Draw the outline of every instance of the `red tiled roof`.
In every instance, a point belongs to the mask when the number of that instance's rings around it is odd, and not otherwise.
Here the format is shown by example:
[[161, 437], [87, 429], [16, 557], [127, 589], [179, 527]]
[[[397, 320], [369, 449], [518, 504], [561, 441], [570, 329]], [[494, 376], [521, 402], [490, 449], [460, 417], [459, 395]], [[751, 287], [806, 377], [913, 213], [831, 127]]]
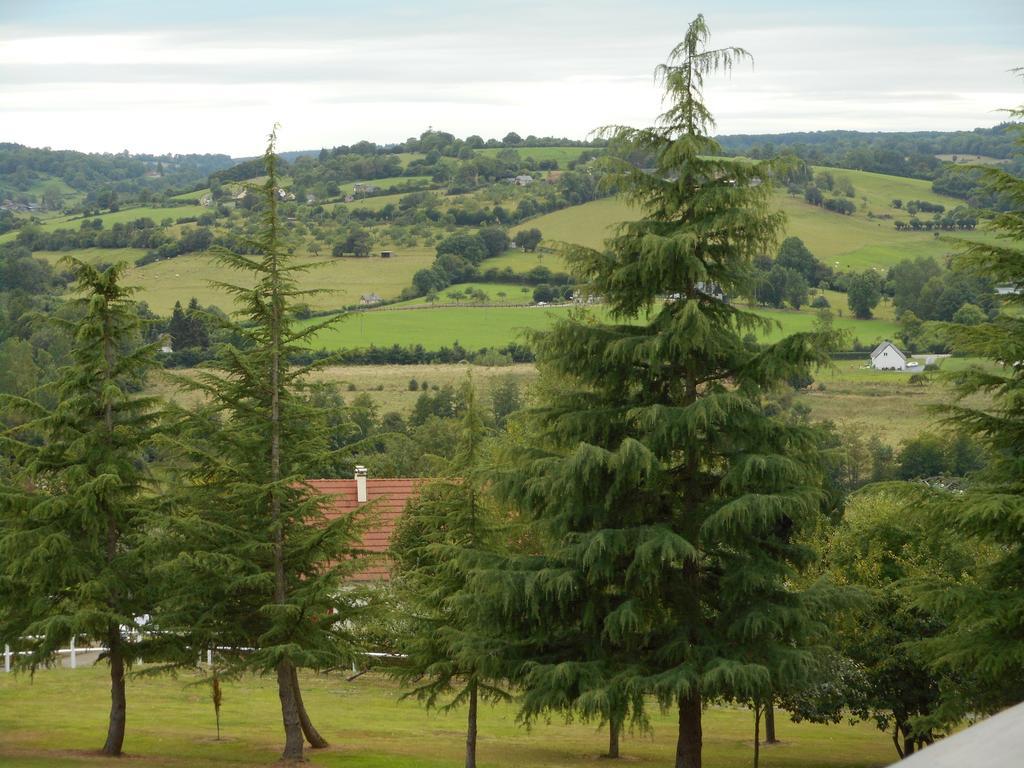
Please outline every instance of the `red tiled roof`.
[[[374, 553], [386, 553], [398, 518], [404, 512], [407, 502], [416, 495], [417, 486], [425, 481], [421, 478], [367, 478], [367, 504], [374, 502], [371, 507], [374, 522], [363, 534], [361, 548]], [[331, 506], [325, 515], [330, 519], [349, 514], [361, 506], [357, 501], [356, 479], [315, 479], [307, 481], [309, 485], [322, 493], [334, 495]], [[390, 577], [389, 563], [385, 557], [375, 558], [373, 563], [353, 577], [353, 581], [387, 581]]]

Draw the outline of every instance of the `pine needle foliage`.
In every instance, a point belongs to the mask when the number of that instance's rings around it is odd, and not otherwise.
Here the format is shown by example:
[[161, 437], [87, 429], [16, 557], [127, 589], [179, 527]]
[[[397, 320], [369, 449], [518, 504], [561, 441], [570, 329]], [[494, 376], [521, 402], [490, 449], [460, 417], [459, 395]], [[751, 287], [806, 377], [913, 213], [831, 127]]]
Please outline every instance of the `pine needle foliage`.
[[347, 663], [354, 652], [351, 620], [362, 610], [361, 594], [342, 585], [362, 565], [357, 558], [359, 525], [355, 517], [326, 517], [331, 498], [317, 492], [306, 483], [311, 469], [324, 463], [327, 450], [326, 414], [305, 396], [302, 387], [310, 368], [289, 365], [312, 332], [295, 326], [293, 306], [310, 292], [297, 289], [297, 277], [306, 267], [291, 262], [278, 212], [278, 173], [272, 132], [264, 158], [268, 180], [259, 188], [263, 203], [260, 232], [242, 255], [219, 250], [219, 263], [255, 278], [253, 287], [221, 284], [236, 299], [240, 318], [231, 329], [242, 344], [223, 346], [216, 360], [189, 385], [205, 396], [205, 403], [183, 417], [176, 443], [185, 457], [182, 496], [171, 500], [177, 509], [163, 545], [178, 553], [162, 572], [166, 587], [159, 618], [168, 635], [188, 638], [190, 651], [216, 646], [223, 674], [276, 673], [286, 739], [285, 760], [303, 759], [303, 731], [315, 746], [325, 745], [309, 724], [298, 688], [297, 668], [325, 670]]
[[390, 546], [396, 600], [402, 615], [403, 632], [397, 643], [405, 658], [391, 673], [407, 688], [403, 697], [415, 697], [427, 707], [448, 711], [468, 705], [466, 768], [476, 766], [477, 710], [479, 700], [503, 701], [511, 698], [502, 685], [511, 673], [505, 639], [497, 633], [489, 610], [472, 589], [473, 573], [492, 567], [503, 550], [506, 525], [480, 482], [479, 475], [489, 435], [471, 381], [465, 383], [460, 394], [465, 405], [456, 453], [445, 476], [423, 485], [399, 522]]
[[102, 644], [111, 675], [111, 710], [104, 754], [121, 754], [126, 724], [125, 675], [132, 662], [149, 654], [135, 629], [138, 618], [150, 611], [146, 564], [140, 554], [152, 501], [152, 479], [146, 454], [159, 422], [158, 401], [137, 394], [156, 363], [157, 345], [141, 345], [140, 321], [130, 290], [120, 284], [124, 266], [113, 266], [102, 272], [82, 262], [71, 260], [79, 295], [71, 304], [76, 321], [53, 319], [73, 340], [70, 364], [61, 369], [53, 390], [57, 406], [51, 411], [30, 400], [8, 397], [0, 401], [5, 411], [18, 414], [19, 425], [2, 436], [2, 450], [14, 457], [14, 471], [0, 493], [0, 638], [24, 653], [18, 663], [32, 670], [57, 661], [56, 652], [73, 642]]
[[[947, 325], [951, 346], [957, 353], [996, 361], [997, 365], [960, 372], [953, 379], [957, 401], [944, 410], [949, 425], [985, 445], [989, 458], [986, 467], [971, 476], [963, 491], [916, 488], [914, 508], [931, 512], [935, 525], [947, 527], [999, 553], [991, 562], [980, 563], [971, 578], [918, 580], [914, 592], [921, 607], [947, 619], [950, 628], [939, 636], [919, 643], [918, 649], [939, 669], [962, 682], [947, 690], [937, 726], [954, 722], [974, 712], [989, 713], [1024, 700], [1024, 507], [1024, 292], [1024, 219], [1024, 180], [996, 167], [982, 170], [990, 188], [1012, 203], [1010, 210], [993, 215], [990, 227], [1000, 234], [996, 242], [959, 241], [953, 267], [1013, 287], [1019, 292], [1003, 296], [1008, 305], [993, 321], [975, 326]], [[992, 404], [981, 408], [968, 406], [963, 399], [978, 393], [989, 395]], [[1024, 146], [1024, 128], [1017, 122], [1018, 143]], [[1010, 111], [1015, 118], [1024, 118], [1024, 108]]]
[[797, 591], [792, 580], [811, 555], [791, 533], [817, 514], [822, 492], [814, 429], [768, 414], [763, 397], [791, 377], [828, 362], [831, 333], [793, 335], [762, 350], [750, 350], [742, 336], [764, 329], [766, 322], [715, 296], [717, 287], [729, 295], [745, 294], [753, 278], [752, 258], [773, 249], [783, 218], [769, 210], [771, 166], [722, 158], [717, 144], [707, 133], [714, 122], [700, 95], [704, 77], [749, 57], [741, 48], [708, 49], [709, 29], [700, 15], [656, 75], [665, 87], [666, 110], [655, 127], [605, 129], [622, 158], [644, 154], [656, 160], [653, 170], [614, 160], [612, 183], [644, 215], [622, 226], [601, 251], [578, 248], [568, 253], [575, 270], [608, 304], [616, 322], [600, 323], [583, 313], [533, 337], [539, 365], [550, 383], [542, 402], [530, 413], [530, 436], [509, 450], [508, 468], [495, 471], [494, 482], [499, 498], [518, 507], [542, 550], [513, 564], [491, 580], [496, 599], [505, 594], [511, 621], [532, 634], [538, 657], [529, 672], [526, 695], [539, 694], [534, 706], [572, 704], [585, 714], [604, 716], [626, 707], [639, 717], [644, 695], [652, 692], [663, 706], [679, 709], [678, 767], [699, 768], [701, 757], [701, 709], [706, 700], [766, 698], [774, 687], [799, 680], [811, 663], [805, 646], [820, 627], [814, 613], [828, 599], [824, 590]]

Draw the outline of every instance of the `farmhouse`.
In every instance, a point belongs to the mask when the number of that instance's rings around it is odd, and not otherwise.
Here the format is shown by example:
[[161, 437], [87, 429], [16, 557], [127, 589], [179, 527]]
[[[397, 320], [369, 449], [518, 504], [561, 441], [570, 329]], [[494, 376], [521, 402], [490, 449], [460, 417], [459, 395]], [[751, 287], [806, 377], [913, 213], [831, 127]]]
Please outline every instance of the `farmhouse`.
[[366, 468], [357, 465], [353, 479], [319, 479], [307, 481], [317, 491], [334, 496], [325, 515], [330, 519], [353, 513], [361, 505], [368, 504], [372, 523], [362, 536], [361, 548], [365, 551], [378, 555], [374, 562], [353, 577], [353, 581], [368, 582], [387, 582], [390, 577], [389, 565], [385, 557], [398, 519], [403, 513], [409, 500], [416, 496], [417, 488], [424, 481], [420, 478], [391, 478], [369, 479]]
[[908, 358], [889, 340], [885, 340], [874, 349], [871, 354], [871, 367], [877, 370], [895, 370], [902, 371], [907, 369], [907, 362]]
[[374, 292], [373, 293], [360, 295], [360, 305], [374, 305], [382, 302], [383, 298]]

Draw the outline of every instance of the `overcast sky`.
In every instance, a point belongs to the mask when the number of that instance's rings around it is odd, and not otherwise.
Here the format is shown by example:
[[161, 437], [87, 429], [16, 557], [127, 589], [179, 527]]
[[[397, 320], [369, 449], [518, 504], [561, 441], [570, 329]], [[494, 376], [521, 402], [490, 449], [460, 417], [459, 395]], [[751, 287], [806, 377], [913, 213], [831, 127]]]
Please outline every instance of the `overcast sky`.
[[161, 0], [0, 0], [0, 141], [90, 151], [258, 153], [273, 122], [281, 122], [281, 149], [308, 149], [366, 140], [399, 141], [432, 127], [463, 136], [501, 137], [507, 132], [582, 138], [603, 124], [649, 125], [662, 106], [651, 75], [698, 12], [704, 11], [714, 44], [746, 47], [756, 60], [708, 86], [705, 97], [723, 134], [833, 129], [884, 130], [950, 130], [992, 125], [1004, 119], [997, 109], [1024, 103], [1024, 81], [1007, 71], [1024, 65], [1024, 1], [976, 0], [970, 3], [862, 0], [842, 4], [818, 0], [694, 3], [687, 0], [463, 2], [459, 0], [333, 0]]

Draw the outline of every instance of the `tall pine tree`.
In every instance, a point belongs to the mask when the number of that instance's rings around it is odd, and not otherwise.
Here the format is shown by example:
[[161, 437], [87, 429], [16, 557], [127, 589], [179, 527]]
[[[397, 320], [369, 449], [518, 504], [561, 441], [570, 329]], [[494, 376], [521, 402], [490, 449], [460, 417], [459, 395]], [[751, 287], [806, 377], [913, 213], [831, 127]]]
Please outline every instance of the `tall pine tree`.
[[[799, 334], [757, 351], [744, 346], [743, 335], [764, 330], [767, 322], [722, 300], [719, 295], [748, 295], [755, 255], [772, 252], [783, 216], [769, 211], [771, 167], [725, 159], [708, 133], [713, 121], [700, 94], [705, 76], [749, 56], [742, 48], [707, 49], [708, 27], [699, 15], [657, 74], [666, 89], [667, 110], [654, 128], [609, 128], [614, 155], [651, 157], [653, 172], [618, 160], [612, 180], [643, 217], [623, 225], [604, 251], [577, 249], [569, 254], [574, 269], [606, 303], [616, 323], [575, 316], [534, 337], [539, 366], [552, 383], [532, 415], [532, 436], [509, 452], [510, 468], [495, 473], [497, 494], [518, 507], [542, 544], [541, 556], [515, 561], [492, 579], [511, 607], [542, 619], [528, 626], [540, 642], [528, 686], [568, 690], [582, 708], [609, 712], [650, 692], [678, 713], [677, 767], [700, 768], [702, 706], [715, 698], [765, 699], [774, 688], [801, 678], [811, 662], [805, 646], [819, 627], [813, 612], [824, 592], [798, 592], [792, 578], [810, 557], [790, 533], [818, 513], [821, 480], [812, 428], [768, 414], [763, 397], [788, 379], [828, 360], [829, 334]], [[557, 643], [560, 623], [592, 639], [593, 648], [578, 658], [550, 657], [542, 651], [549, 639]]]
[[102, 644], [111, 679], [111, 706], [104, 755], [121, 755], [126, 729], [126, 671], [132, 662], [146, 653], [135, 628], [138, 618], [150, 611], [146, 564], [140, 554], [152, 498], [146, 452], [159, 420], [158, 401], [137, 394], [155, 363], [156, 344], [142, 345], [138, 314], [129, 290], [120, 285], [121, 265], [101, 272], [82, 262], [72, 261], [80, 296], [74, 302], [80, 321], [54, 320], [73, 336], [72, 362], [61, 370], [55, 388], [58, 404], [51, 412], [28, 400], [5, 397], [2, 404], [26, 419], [3, 436], [3, 449], [15, 456], [17, 469], [0, 492], [0, 635], [26, 653], [19, 661], [32, 669], [53, 662], [59, 649], [76, 640]]
[[428, 708], [439, 706], [447, 712], [464, 704], [468, 707], [465, 768], [476, 768], [478, 700], [508, 700], [510, 696], [500, 685], [511, 671], [502, 651], [506, 643], [489, 620], [489, 612], [471, 587], [473, 572], [490, 566], [503, 547], [503, 524], [492, 502], [480, 487], [479, 472], [487, 432], [471, 381], [466, 381], [461, 394], [465, 404], [458, 447], [446, 477], [423, 485], [400, 521], [391, 546], [395, 594], [404, 627], [398, 646], [405, 660], [392, 671], [408, 690], [406, 695], [422, 700]]
[[[996, 364], [958, 372], [953, 379], [957, 401], [948, 411], [948, 423], [963, 434], [970, 435], [987, 449], [989, 461], [983, 469], [972, 475], [962, 492], [917, 488], [936, 525], [948, 527], [998, 553], [992, 562], [982, 563], [971, 578], [957, 580], [923, 579], [914, 591], [922, 607], [946, 619], [950, 626], [942, 635], [920, 642], [919, 649], [930, 662], [960, 682], [945, 691], [942, 711], [933, 726], [954, 723], [970, 713], [990, 713], [1024, 700], [1024, 539], [1024, 315], [1024, 208], [1024, 179], [996, 167], [982, 170], [991, 192], [1011, 203], [1007, 211], [993, 215], [991, 227], [999, 236], [991, 241], [960, 241], [953, 267], [1013, 289], [1004, 298], [1008, 305], [992, 322], [974, 326], [946, 325], [952, 348], [963, 355], [990, 359]], [[964, 399], [980, 393], [991, 398], [989, 406], [974, 407]], [[1018, 143], [1024, 147], [1024, 128], [1017, 122]], [[1010, 111], [1015, 118], [1024, 117], [1023, 108]]]
[[279, 217], [277, 159], [274, 153], [275, 134], [271, 134], [264, 160], [268, 179], [260, 190], [263, 203], [260, 233], [246, 248], [253, 256], [218, 251], [221, 264], [254, 277], [252, 288], [221, 284], [236, 297], [241, 318], [232, 329], [241, 346], [225, 345], [219, 357], [191, 385], [205, 396], [205, 403], [183, 419], [178, 445], [184, 451], [188, 481], [162, 545], [179, 553], [163, 570], [165, 588], [157, 620], [170, 636], [187, 636], [193, 655], [197, 647], [218, 646], [225, 675], [249, 671], [276, 674], [285, 734], [284, 760], [302, 760], [305, 735], [313, 746], [327, 746], [310, 722], [301, 699], [297, 669], [330, 669], [350, 661], [353, 650], [352, 620], [363, 604], [357, 591], [342, 586], [345, 579], [362, 566], [357, 557], [358, 525], [353, 517], [327, 518], [330, 499], [305, 484], [313, 467], [323, 465], [327, 448], [326, 414], [301, 391], [310, 368], [289, 365], [306, 341], [325, 324], [296, 328], [293, 303], [312, 292], [297, 289], [296, 277], [307, 268], [291, 263]]

